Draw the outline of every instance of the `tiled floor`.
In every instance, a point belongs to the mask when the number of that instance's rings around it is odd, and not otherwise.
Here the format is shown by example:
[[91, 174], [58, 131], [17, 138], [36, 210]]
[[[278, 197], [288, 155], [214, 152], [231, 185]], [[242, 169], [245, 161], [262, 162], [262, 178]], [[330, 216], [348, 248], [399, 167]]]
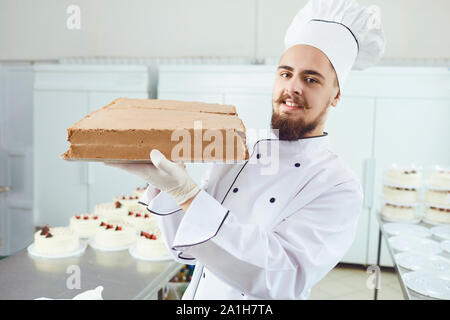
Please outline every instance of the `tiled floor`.
[[[375, 275], [369, 271], [369, 274], [364, 266], [342, 265], [338, 265], [323, 279], [312, 289], [310, 300], [374, 300], [374, 290], [370, 286]], [[380, 287], [377, 295], [379, 300], [403, 300], [404, 298], [397, 275], [394, 269], [386, 268], [381, 268]]]

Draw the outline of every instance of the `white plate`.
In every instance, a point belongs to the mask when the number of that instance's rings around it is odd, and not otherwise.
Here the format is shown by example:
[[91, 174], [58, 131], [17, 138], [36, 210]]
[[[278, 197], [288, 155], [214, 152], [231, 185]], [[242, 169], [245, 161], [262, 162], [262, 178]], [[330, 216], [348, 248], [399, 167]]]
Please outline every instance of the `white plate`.
[[92, 238], [91, 240], [90, 238], [89, 244], [92, 248], [101, 251], [109, 252], [113, 252], [127, 250], [134, 244], [131, 244], [126, 246], [114, 248], [105, 248], [97, 245], [94, 238]]
[[156, 262], [161, 261], [167, 261], [174, 260], [174, 258], [170, 255], [164, 256], [157, 258], [149, 258], [140, 256], [136, 251], [136, 246], [134, 245], [129, 248], [129, 252], [132, 257], [139, 260], [150, 261]]
[[433, 240], [429, 239], [410, 236], [405, 236], [399, 235], [401, 236], [395, 236], [388, 239], [389, 242], [392, 248], [399, 251], [403, 251], [416, 253], [424, 255], [431, 255], [440, 253], [442, 250], [440, 247], [439, 243]]
[[423, 271], [414, 271], [412, 272], [406, 273], [402, 276], [407, 287], [423, 295], [434, 298], [443, 299], [450, 300], [450, 280], [442, 277], [438, 275], [431, 274]]
[[55, 259], [71, 257], [80, 255], [80, 254], [84, 253], [85, 250], [87, 246], [87, 242], [80, 241], [79, 248], [76, 250], [70, 253], [63, 254], [57, 255], [49, 255], [40, 253], [36, 251], [34, 243], [33, 243], [27, 247], [27, 250], [29, 254], [36, 257], [43, 258]]
[[429, 237], [433, 234], [431, 232], [427, 227], [412, 224], [400, 223], [385, 223], [387, 224], [383, 224], [383, 228], [388, 234], [392, 236], [403, 235], [415, 236], [423, 238], [424, 237]]
[[442, 240], [450, 240], [450, 225], [443, 225], [441, 226], [437, 226], [430, 229], [433, 235]]
[[380, 215], [382, 220], [386, 222], [398, 223], [411, 224], [416, 224], [420, 223], [422, 218], [420, 217], [416, 217], [415, 219], [411, 220], [399, 220], [388, 218], [381, 214]]
[[442, 242], [440, 244], [441, 249], [450, 254], [450, 240], [446, 240]]
[[419, 254], [408, 252], [403, 252], [395, 255], [395, 259], [398, 265], [407, 269], [415, 271], [421, 270], [434, 273], [437, 272], [445, 272], [450, 270], [450, 260], [440, 256], [434, 255], [430, 256], [426, 256]]
[[443, 226], [447, 225], [448, 226], [449, 224], [437, 222], [435, 221], [429, 220], [425, 218], [422, 221], [427, 224], [437, 226]]

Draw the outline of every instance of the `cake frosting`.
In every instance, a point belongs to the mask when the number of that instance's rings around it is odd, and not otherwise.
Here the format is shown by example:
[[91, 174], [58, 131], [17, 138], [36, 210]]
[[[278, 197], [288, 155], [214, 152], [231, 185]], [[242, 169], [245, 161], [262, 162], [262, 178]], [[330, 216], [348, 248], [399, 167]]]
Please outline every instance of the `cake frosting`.
[[69, 227], [77, 233], [79, 237], [85, 238], [94, 235], [97, 229], [99, 223], [99, 219], [98, 215], [92, 214], [80, 214], [71, 217]]
[[[158, 149], [170, 160], [172, 160], [172, 151], [180, 143], [178, 139], [173, 139], [173, 132], [182, 129], [191, 137], [190, 142], [195, 141], [194, 136], [200, 135], [202, 146], [199, 152], [187, 152], [194, 150], [193, 144], [189, 143], [191, 150], [187, 150], [176, 160], [187, 161], [220, 161], [247, 160], [249, 156], [245, 141], [245, 127], [241, 119], [237, 115], [235, 107], [230, 105], [214, 104], [171, 100], [118, 98], [107, 105], [90, 113], [67, 130], [70, 149], [62, 155], [62, 159], [113, 160], [129, 160], [149, 162], [149, 150]], [[204, 130], [214, 130], [216, 135], [221, 135], [223, 142], [221, 153], [202, 153], [212, 142], [209, 137], [202, 138]], [[226, 153], [228, 149], [234, 154]], [[202, 124], [200, 130], [198, 124]]]
[[394, 167], [387, 171], [386, 178], [386, 184], [393, 186], [397, 186], [402, 187], [402, 186], [411, 187], [420, 187], [422, 183], [422, 172], [417, 169], [403, 169]]
[[436, 170], [432, 173], [427, 181], [427, 185], [430, 187], [436, 187], [440, 189], [446, 190], [450, 190], [450, 170], [446, 170], [440, 169], [442, 170]]
[[163, 240], [159, 233], [151, 233], [141, 232], [136, 242], [136, 254], [143, 258], [154, 259], [165, 257], [169, 256], [170, 254]]
[[428, 189], [425, 193], [425, 201], [428, 203], [436, 204], [442, 206], [450, 207], [450, 190], [437, 190]]
[[443, 208], [431, 206], [429, 206], [426, 211], [425, 213], [425, 217], [424, 217], [427, 221], [439, 223], [444, 224], [450, 224], [450, 208]]
[[101, 219], [105, 220], [110, 223], [119, 223], [123, 222], [123, 220], [128, 214], [128, 208], [119, 201], [114, 202], [100, 203], [95, 206], [94, 213], [100, 217]]
[[112, 224], [102, 221], [98, 226], [96, 233], [95, 231], [94, 239], [96, 246], [107, 249], [114, 249], [123, 248], [132, 245], [136, 240], [136, 231], [132, 228], [117, 224]]
[[74, 231], [69, 228], [65, 227], [52, 227], [46, 226], [34, 234], [34, 243], [35, 251], [40, 254], [52, 256], [56, 256], [70, 253], [76, 251], [79, 247], [79, 237]]
[[148, 187], [137, 187], [133, 194], [133, 195], [138, 197], [138, 200], [143, 195], [147, 188]]
[[418, 200], [418, 193], [416, 189], [412, 188], [394, 187], [385, 185], [383, 188], [383, 193], [385, 201], [397, 203], [416, 203]]
[[130, 211], [129, 210], [128, 216], [124, 218], [124, 221], [130, 225], [137, 230], [140, 231], [150, 232], [158, 230], [158, 223], [156, 217], [152, 214], [148, 212]]
[[133, 206], [138, 204], [138, 201], [139, 197], [134, 195], [123, 195], [121, 196], [116, 196], [113, 200], [114, 203], [119, 202], [125, 206], [126, 207], [128, 207]]
[[416, 209], [414, 206], [402, 205], [395, 205], [387, 203], [386, 202], [383, 206], [381, 213], [383, 216], [390, 220], [397, 221], [409, 221], [417, 219], [416, 213]]

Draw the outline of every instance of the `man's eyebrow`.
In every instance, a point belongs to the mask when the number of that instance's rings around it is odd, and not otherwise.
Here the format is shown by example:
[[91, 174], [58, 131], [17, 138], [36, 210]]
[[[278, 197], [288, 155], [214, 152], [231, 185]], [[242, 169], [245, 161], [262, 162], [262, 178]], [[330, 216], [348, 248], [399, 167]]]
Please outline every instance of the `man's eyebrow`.
[[320, 73], [314, 70], [304, 70], [303, 73], [309, 75], [314, 75], [319, 77], [325, 80], [325, 77]]
[[[305, 70], [301, 73], [308, 75], [314, 75], [319, 77], [325, 80], [325, 77], [320, 73], [314, 70]], [[294, 71], [294, 68], [290, 66], [286, 65], [281, 65], [277, 67], [279, 68], [277, 69], [285, 69], [292, 72]]]
[[285, 69], [289, 71], [293, 71], [295, 69], [291, 67], [286, 65], [281, 65], [277, 67], [279, 68], [277, 69]]

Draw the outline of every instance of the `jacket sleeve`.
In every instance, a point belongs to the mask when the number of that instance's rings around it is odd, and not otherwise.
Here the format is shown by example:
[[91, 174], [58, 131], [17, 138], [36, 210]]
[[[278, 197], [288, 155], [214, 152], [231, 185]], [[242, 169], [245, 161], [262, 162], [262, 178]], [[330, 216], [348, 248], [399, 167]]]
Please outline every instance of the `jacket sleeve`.
[[[173, 242], [176, 232], [181, 221], [185, 214], [183, 210], [176, 202], [171, 195], [165, 192], [159, 192], [159, 190], [150, 185], [140, 200], [140, 203], [147, 206], [147, 210], [155, 215], [164, 241], [167, 247], [169, 248], [172, 255], [178, 262], [185, 264], [195, 264], [196, 261], [194, 257], [179, 251], [174, 250], [171, 245]], [[200, 188], [207, 189], [212, 168], [211, 165], [204, 173], [200, 183]]]
[[198, 194], [183, 217], [176, 232], [172, 247], [174, 249], [193, 256], [214, 274], [240, 291], [262, 299], [296, 299], [308, 297], [308, 290], [327, 274], [342, 258], [353, 242], [363, 199], [360, 185], [355, 179], [331, 187], [307, 205], [288, 213], [286, 218], [271, 230], [266, 230], [255, 224], [242, 224], [236, 219], [235, 215], [224, 207], [216, 200], [203, 190]]

